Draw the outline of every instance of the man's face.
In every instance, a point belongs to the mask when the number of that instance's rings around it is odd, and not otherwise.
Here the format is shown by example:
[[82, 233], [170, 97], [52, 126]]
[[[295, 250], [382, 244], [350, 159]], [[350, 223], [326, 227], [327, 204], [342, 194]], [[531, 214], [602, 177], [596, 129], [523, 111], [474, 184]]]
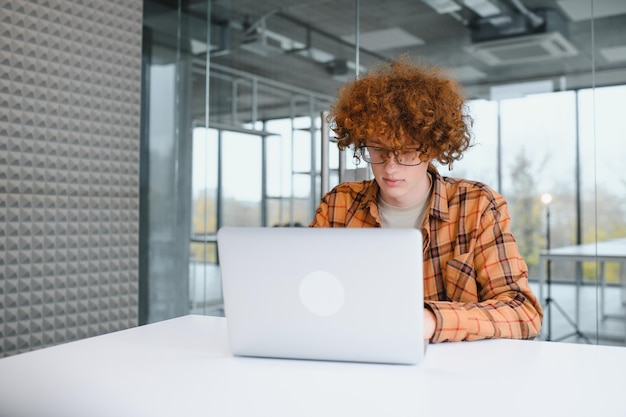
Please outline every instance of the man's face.
[[[372, 171], [379, 186], [382, 199], [386, 202], [397, 207], [407, 207], [417, 203], [430, 190], [430, 185], [427, 172], [428, 166], [428, 162], [423, 162], [418, 165], [403, 165], [398, 163], [396, 155], [400, 155], [402, 162], [406, 162], [406, 152], [402, 157], [403, 151], [399, 150], [395, 153], [380, 141], [376, 140], [367, 140], [365, 145], [380, 148], [374, 151], [379, 155], [384, 155], [382, 163], [371, 163]], [[410, 145], [401, 149], [412, 149]], [[416, 159], [414, 163], [418, 162]]]

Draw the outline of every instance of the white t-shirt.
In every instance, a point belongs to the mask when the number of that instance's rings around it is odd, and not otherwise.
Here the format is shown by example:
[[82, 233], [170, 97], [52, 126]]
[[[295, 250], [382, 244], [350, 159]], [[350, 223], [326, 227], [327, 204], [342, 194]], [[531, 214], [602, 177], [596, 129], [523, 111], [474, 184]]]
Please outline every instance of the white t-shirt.
[[432, 191], [432, 183], [431, 188], [418, 202], [411, 206], [407, 207], [396, 207], [384, 201], [379, 194], [378, 199], [378, 209], [383, 228], [416, 228], [420, 229], [427, 211]]

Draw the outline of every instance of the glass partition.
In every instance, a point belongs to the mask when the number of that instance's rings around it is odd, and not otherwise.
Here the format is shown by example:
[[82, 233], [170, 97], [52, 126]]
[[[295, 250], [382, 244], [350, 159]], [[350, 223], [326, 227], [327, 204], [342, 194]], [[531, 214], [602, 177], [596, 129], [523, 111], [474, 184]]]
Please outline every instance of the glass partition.
[[[158, 204], [157, 191], [165, 191], [171, 202], [186, 202], [188, 217], [181, 208], [155, 207], [163, 213], [154, 219], [171, 225], [170, 239], [187, 221], [186, 250], [160, 261], [175, 264], [183, 253], [188, 253], [189, 273], [179, 268], [176, 279], [187, 280], [185, 309], [206, 314], [222, 314], [215, 232], [224, 225], [293, 227], [308, 225], [326, 184], [370, 176], [366, 168], [356, 169], [348, 152], [340, 154], [330, 137], [330, 144], [321, 139], [329, 132], [323, 116], [341, 85], [378, 62], [406, 53], [414, 59], [446, 67], [467, 91], [475, 144], [451, 170], [442, 169], [442, 174], [485, 181], [509, 200], [515, 234], [528, 265], [531, 282], [546, 304], [551, 333], [543, 339], [623, 345], [626, 339], [624, 308], [625, 254], [614, 240], [626, 238], [626, 179], [619, 167], [624, 138], [619, 125], [626, 100], [626, 7], [615, 2], [512, 0], [461, 1], [401, 0], [375, 2], [352, 0], [298, 2], [242, 0], [189, 2], [146, 0], [146, 75], [172, 72], [166, 84], [149, 84], [153, 98], [175, 89], [166, 99], [170, 107], [151, 100], [148, 112], [155, 124], [174, 119], [178, 126], [170, 135], [172, 153], [160, 161], [150, 152], [151, 174], [143, 212]], [[165, 235], [157, 235], [157, 225], [147, 236], [147, 247], [157, 247]], [[143, 139], [155, 152], [163, 132], [153, 132]], [[179, 186], [163, 189], [156, 176], [179, 180]], [[603, 257], [607, 240], [619, 257]], [[560, 257], [545, 257], [548, 247], [566, 254]], [[570, 254], [584, 246], [588, 256], [581, 258]], [[153, 281], [150, 268], [145, 267], [145, 284]]]

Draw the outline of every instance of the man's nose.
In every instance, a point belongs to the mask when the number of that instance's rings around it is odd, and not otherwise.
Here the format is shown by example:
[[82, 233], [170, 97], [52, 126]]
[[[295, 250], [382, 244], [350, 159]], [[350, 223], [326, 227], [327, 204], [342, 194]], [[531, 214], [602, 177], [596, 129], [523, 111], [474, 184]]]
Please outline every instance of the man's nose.
[[389, 150], [387, 153], [386, 157], [385, 164], [390, 163], [393, 165], [399, 165], [397, 158], [397, 151], [393, 150]]

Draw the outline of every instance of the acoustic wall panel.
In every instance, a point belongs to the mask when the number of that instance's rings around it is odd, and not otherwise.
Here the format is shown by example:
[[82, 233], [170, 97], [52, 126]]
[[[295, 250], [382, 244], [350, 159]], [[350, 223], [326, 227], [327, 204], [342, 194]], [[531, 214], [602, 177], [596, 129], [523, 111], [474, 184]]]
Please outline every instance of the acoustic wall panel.
[[139, 141], [142, 25], [142, 0], [94, 0], [86, 1], [54, 0], [13, 0], [0, 3], [0, 357], [131, 327], [137, 324], [138, 278]]

